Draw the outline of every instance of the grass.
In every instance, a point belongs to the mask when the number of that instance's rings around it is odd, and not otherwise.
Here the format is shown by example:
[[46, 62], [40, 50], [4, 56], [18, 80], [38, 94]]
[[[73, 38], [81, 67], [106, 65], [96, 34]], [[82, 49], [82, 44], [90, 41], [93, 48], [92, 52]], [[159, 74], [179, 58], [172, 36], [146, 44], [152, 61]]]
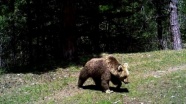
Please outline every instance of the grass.
[[[186, 87], [186, 66], [184, 67], [186, 63], [186, 50], [176, 51], [166, 50], [168, 51], [159, 51], [142, 53], [120, 54], [117, 53], [113, 54], [121, 63], [127, 62], [129, 63], [130, 79], [129, 77], [130, 83], [128, 84], [123, 84], [121, 88], [127, 88], [129, 92], [115, 92], [111, 94], [102, 93], [101, 91], [92, 89], [78, 89], [73, 87], [77, 84], [78, 74], [81, 67], [73, 65], [65, 69], [59, 69], [54, 72], [49, 72], [44, 74], [38, 75], [31, 74], [17, 75], [12, 75], [10, 74], [8, 78], [12, 79], [17, 78], [15, 81], [3, 80], [2, 78], [8, 77], [5, 75], [1, 75], [0, 103], [5, 104], [12, 104], [33, 103], [54, 104], [58, 103], [65, 104], [112, 104], [135, 103], [169, 103], [182, 103], [186, 102], [186, 93], [184, 88]], [[89, 85], [94, 84], [89, 80], [84, 84]], [[24, 82], [18, 82], [21, 78]], [[13, 83], [11, 87], [10, 83]], [[46, 102], [41, 102], [43, 100]], [[6, 87], [9, 85], [10, 87]]]
[[144, 96], [143, 100], [148, 99], [152, 100], [151, 101], [151, 102], [164, 103], [164, 102], [171, 103], [182, 103], [186, 102], [186, 91], [185, 93], [184, 89], [186, 86], [186, 75], [185, 77], [186, 71], [184, 70], [179, 71], [166, 75], [161, 78], [151, 80], [151, 82], [144, 85], [143, 86], [143, 91], [145, 91], [145, 93], [142, 93], [141, 91], [141, 95]]
[[13, 104], [23, 103], [27, 103], [36, 101], [40, 99], [45, 99], [43, 98], [39, 98], [42, 97], [49, 95], [58, 90], [60, 90], [66, 85], [68, 81], [73, 80], [71, 79], [64, 79], [61, 81], [55, 81], [49, 84], [50, 83], [39, 84], [35, 84], [28, 86], [23, 86], [19, 88], [14, 89], [11, 93], [7, 94], [6, 94], [0, 98], [0, 102], [3, 102], [3, 104], [11, 104], [15, 103]]
[[[72, 78], [62, 77], [63, 78], [58, 77], [54, 77], [55, 75], [56, 74], [52, 73], [49, 74], [47, 74], [47, 76], [42, 76], [42, 75], [38, 76], [35, 80], [35, 76], [30, 76], [28, 75], [23, 78], [26, 82], [27, 80], [27, 84], [25, 83], [24, 85], [17, 87], [15, 86], [9, 89], [9, 91], [5, 91], [9, 93], [3, 93], [0, 98], [0, 103], [3, 104], [14, 104], [27, 103], [34, 102], [38, 100], [44, 99], [44, 97], [52, 95], [55, 92], [61, 90], [66, 86], [68, 85], [68, 83], [76, 79]], [[52, 76], [49, 75], [52, 74], [54, 75]], [[50, 77], [52, 79], [47, 79]], [[41, 78], [40, 76], [41, 76], [43, 77]], [[11, 89], [11, 92], [8, 92], [10, 91]], [[28, 82], [29, 81], [31, 82]]]

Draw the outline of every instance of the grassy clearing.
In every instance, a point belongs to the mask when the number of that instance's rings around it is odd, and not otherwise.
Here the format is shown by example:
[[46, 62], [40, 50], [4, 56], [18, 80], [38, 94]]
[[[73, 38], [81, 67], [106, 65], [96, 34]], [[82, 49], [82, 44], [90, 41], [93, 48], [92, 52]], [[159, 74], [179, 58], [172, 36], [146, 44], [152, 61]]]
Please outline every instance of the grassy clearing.
[[[124, 85], [123, 83], [122, 88], [127, 88], [129, 92], [115, 92], [111, 94], [105, 94], [98, 90], [90, 89], [78, 89], [74, 87], [77, 82], [78, 74], [81, 67], [73, 65], [65, 69], [59, 69], [55, 72], [51, 72], [39, 75], [32, 74], [10, 75], [1, 75], [0, 86], [0, 103], [7, 104], [35, 103], [52, 104], [60, 103], [61, 104], [108, 104], [139, 103], [182, 103], [186, 102], [186, 92], [183, 90], [186, 86], [186, 50], [179, 51], [159, 51], [142, 53], [124, 54], [112, 54], [121, 62], [128, 62], [130, 69], [130, 84]], [[86, 85], [91, 85], [93, 84], [90, 80], [86, 82]]]

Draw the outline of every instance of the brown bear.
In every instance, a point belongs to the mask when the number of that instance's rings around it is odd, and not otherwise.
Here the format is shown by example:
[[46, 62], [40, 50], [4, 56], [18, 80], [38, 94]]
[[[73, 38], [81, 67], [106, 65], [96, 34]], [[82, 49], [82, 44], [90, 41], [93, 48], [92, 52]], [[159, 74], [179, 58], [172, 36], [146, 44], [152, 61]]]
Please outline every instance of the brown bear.
[[111, 81], [114, 85], [118, 85], [117, 86], [116, 88], [120, 88], [122, 84], [121, 81], [127, 84], [128, 82], [129, 71], [128, 70], [128, 65], [129, 64], [125, 63], [122, 65], [116, 60], [117, 59], [110, 55], [109, 56], [102, 58], [94, 58], [88, 61], [80, 72], [78, 83], [78, 87], [82, 87], [84, 83], [88, 78], [92, 78], [96, 85], [97, 86], [102, 88], [104, 92], [109, 93], [114, 92], [110, 90], [109, 89], [109, 81]]

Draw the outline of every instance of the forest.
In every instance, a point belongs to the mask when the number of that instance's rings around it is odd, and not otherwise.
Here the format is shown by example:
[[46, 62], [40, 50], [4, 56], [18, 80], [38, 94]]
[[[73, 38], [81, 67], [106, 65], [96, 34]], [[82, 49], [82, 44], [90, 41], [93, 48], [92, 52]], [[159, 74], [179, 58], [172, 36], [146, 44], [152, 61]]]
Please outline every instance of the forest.
[[67, 64], [71, 62], [76, 62], [77, 64], [80, 56], [104, 53], [125, 53], [146, 52], [160, 50], [180, 50], [184, 48], [184, 44], [186, 41], [186, 1], [182, 0], [0, 0], [0, 68], [7, 71], [32, 70], [42, 70], [42, 67], [48, 67]]

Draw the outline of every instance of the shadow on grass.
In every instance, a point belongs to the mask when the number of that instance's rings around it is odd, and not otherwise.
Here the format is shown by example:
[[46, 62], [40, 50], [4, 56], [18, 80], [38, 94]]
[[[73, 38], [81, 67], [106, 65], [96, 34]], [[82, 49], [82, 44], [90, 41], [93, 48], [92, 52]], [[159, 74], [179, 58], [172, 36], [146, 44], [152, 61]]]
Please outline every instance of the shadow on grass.
[[21, 73], [25, 74], [27, 73], [40, 74], [47, 73], [52, 71], [56, 71], [57, 68], [60, 68], [65, 69], [71, 66], [84, 66], [85, 63], [89, 60], [94, 57], [101, 57], [100, 54], [90, 54], [88, 55], [81, 55], [77, 57], [79, 58], [72, 60], [67, 60], [63, 59], [59, 60], [38, 60], [40, 61], [33, 63], [35, 64], [23, 65], [17, 65], [4, 69], [3, 73]]
[[[87, 86], [83, 86], [82, 89], [89, 90], [101, 91], [103, 90], [99, 87], [95, 85], [85, 85]], [[114, 92], [121, 93], [129, 93], [129, 90], [126, 88], [122, 88], [118, 89], [114, 87], [110, 87], [110, 90], [113, 90]]]

